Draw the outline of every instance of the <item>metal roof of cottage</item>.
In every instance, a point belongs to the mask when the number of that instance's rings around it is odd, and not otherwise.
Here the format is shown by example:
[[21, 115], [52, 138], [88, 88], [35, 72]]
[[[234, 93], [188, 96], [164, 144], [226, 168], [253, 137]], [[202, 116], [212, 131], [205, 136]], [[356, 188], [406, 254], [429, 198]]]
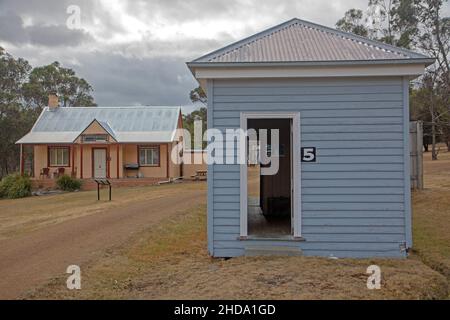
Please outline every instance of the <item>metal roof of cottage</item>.
[[177, 128], [179, 115], [181, 111], [181, 107], [165, 107], [140, 106], [136, 107], [59, 107], [52, 111], [47, 107], [44, 109], [30, 132], [18, 141], [19, 144], [34, 143], [71, 143], [95, 120], [118, 142], [129, 143], [134, 142], [139, 143], [162, 142], [169, 142], [173, 141], [175, 132]]
[[188, 63], [189, 66], [202, 65], [275, 63], [291, 63], [300, 62], [312, 64], [322, 62], [353, 62], [357, 61], [370, 63], [375, 61], [388, 63], [397, 62], [405, 63], [420, 60], [431, 64], [434, 60], [427, 56], [408, 50], [365, 38], [354, 34], [348, 33], [306, 21], [295, 18], [286, 22], [261, 32], [242, 40], [210, 53]]

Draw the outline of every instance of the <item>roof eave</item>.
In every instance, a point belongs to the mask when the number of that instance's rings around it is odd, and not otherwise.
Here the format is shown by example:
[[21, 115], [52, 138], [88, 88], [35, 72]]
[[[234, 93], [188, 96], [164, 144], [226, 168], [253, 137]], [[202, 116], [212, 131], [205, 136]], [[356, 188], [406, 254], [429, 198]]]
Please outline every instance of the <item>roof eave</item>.
[[275, 61], [271, 62], [193, 62], [188, 62], [186, 63], [192, 74], [195, 76], [195, 68], [208, 68], [210, 67], [215, 68], [238, 67], [273, 67], [312, 66], [344, 66], [367, 65], [384, 65], [407, 64], [423, 64], [427, 67], [435, 62], [435, 58], [409, 58], [407, 59], [396, 59], [374, 60], [344, 60], [336, 61], [338, 60], [330, 61], [285, 61], [279, 62]]

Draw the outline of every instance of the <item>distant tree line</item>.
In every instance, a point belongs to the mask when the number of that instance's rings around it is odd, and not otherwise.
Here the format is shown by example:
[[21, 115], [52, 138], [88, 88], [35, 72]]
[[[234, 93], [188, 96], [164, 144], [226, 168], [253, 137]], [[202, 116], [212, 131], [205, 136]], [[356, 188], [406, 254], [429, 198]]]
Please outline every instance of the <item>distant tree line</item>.
[[449, 65], [450, 43], [450, 17], [442, 17], [443, 5], [449, 0], [368, 0], [368, 8], [364, 11], [359, 9], [351, 9], [346, 12], [343, 18], [336, 22], [336, 27], [341, 30], [363, 36], [389, 44], [418, 51], [436, 58], [436, 63], [428, 68], [425, 74], [412, 84], [410, 92], [411, 119], [424, 121], [424, 147], [427, 152], [428, 144], [432, 144], [432, 159], [437, 159], [436, 143], [440, 141], [445, 142], [450, 152], [450, 69]]
[[[206, 109], [207, 98], [206, 94], [200, 86], [190, 91], [190, 100], [194, 103], [199, 103], [204, 106], [199, 108], [198, 110], [195, 110], [189, 114], [183, 116], [183, 128], [187, 129], [191, 135], [191, 148], [194, 148], [194, 121], [198, 120], [202, 121], [202, 130], [204, 134], [207, 128], [207, 107]], [[203, 141], [202, 146], [204, 148], [206, 148], [207, 141]]]
[[76, 76], [75, 72], [71, 69], [62, 67], [57, 61], [45, 66], [32, 68], [28, 61], [22, 58], [15, 58], [0, 46], [0, 178], [19, 169], [19, 147], [14, 143], [28, 132], [29, 132], [37, 118], [48, 101], [48, 94], [53, 93], [58, 95], [61, 105], [66, 107], [87, 106], [94, 106], [95, 104], [92, 94], [93, 89], [87, 81]]

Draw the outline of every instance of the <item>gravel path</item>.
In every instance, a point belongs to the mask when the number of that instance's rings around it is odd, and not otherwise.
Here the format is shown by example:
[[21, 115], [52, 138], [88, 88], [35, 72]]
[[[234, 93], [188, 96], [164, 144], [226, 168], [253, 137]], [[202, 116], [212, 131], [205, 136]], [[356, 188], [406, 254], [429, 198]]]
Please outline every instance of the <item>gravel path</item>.
[[0, 241], [0, 299], [12, 299], [19, 298], [25, 293], [55, 276], [64, 274], [68, 265], [80, 265], [98, 258], [109, 248], [122, 244], [134, 234], [150, 226], [157, 224], [163, 219], [169, 217], [176, 218], [177, 214], [190, 208], [206, 202], [205, 189], [188, 187], [181, 192], [170, 192], [165, 196], [149, 200], [141, 200], [122, 206], [116, 206], [94, 214], [72, 219], [34, 231], [25, 234], [11, 239]]

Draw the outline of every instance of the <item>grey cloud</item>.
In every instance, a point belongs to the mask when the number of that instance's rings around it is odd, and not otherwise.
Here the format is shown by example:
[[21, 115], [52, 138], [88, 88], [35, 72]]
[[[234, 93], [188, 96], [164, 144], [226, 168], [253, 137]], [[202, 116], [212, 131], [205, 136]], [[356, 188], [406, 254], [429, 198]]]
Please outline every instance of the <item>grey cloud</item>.
[[[68, 17], [67, 8], [71, 5], [76, 5], [80, 7], [81, 15], [81, 28], [86, 29], [97, 21], [100, 23], [100, 28], [97, 29], [98, 35], [104, 37], [110, 37], [115, 34], [125, 32], [122, 26], [117, 23], [117, 17], [112, 16], [107, 7], [103, 7], [99, 1], [85, 0], [41, 0], [37, 1], [23, 0], [2, 0], [0, 3], [0, 16], [4, 16], [1, 12], [9, 12], [10, 15], [15, 15], [23, 19], [31, 20], [33, 26], [46, 26], [58, 26], [65, 27]], [[80, 30], [71, 34], [74, 37], [80, 37], [83, 32]], [[56, 33], [53, 29], [48, 31]]]
[[190, 74], [183, 59], [162, 57], [148, 58], [142, 59], [107, 53], [98, 52], [79, 56], [80, 66], [74, 66], [78, 74], [86, 79], [94, 87], [94, 96], [98, 105], [128, 105], [132, 104], [151, 105], [190, 105], [189, 91], [198, 84]]
[[250, 32], [255, 32], [255, 22], [261, 26], [268, 25], [273, 25], [295, 17], [303, 19], [312, 19], [316, 22], [332, 26], [344, 13], [348, 9], [355, 7], [366, 8], [368, 0], [343, 0], [339, 1], [295, 0], [286, 1], [272, 0], [258, 1], [260, 0], [248, 1], [234, 0], [222, 1], [200, 0], [168, 0], [164, 1], [152, 0], [142, 0], [138, 1], [130, 1], [126, 2], [126, 11], [134, 16], [139, 17], [143, 21], [162, 17], [165, 24], [179, 24], [188, 21], [208, 21], [220, 19], [230, 20], [230, 25], [237, 22], [245, 25], [247, 21], [254, 26], [247, 26]]
[[93, 12], [100, 13], [98, 3], [97, 1], [85, 0], [41, 0], [37, 1], [23, 0], [2, 0], [0, 3], [0, 12], [3, 12], [7, 10], [23, 17], [28, 17], [32, 18], [33, 23], [36, 24], [64, 25], [68, 15], [66, 11], [69, 5], [77, 5], [81, 7], [82, 18], [90, 18]]
[[91, 36], [86, 32], [82, 30], [71, 30], [63, 26], [34, 26], [32, 27], [28, 27], [25, 29], [28, 33], [30, 38], [30, 43], [35, 44], [49, 46], [76, 46], [93, 40]]
[[139, 1], [131, 1], [126, 3], [127, 7], [127, 11], [134, 15], [142, 18], [155, 16], [158, 17], [164, 17], [164, 19], [170, 22], [174, 21], [178, 22], [208, 19], [220, 17], [232, 17], [233, 13], [242, 6], [242, 1], [236, 0], [221, 1], [199, 0], [193, 0], [187, 1], [183, 0], [151, 1], [141, 0]]
[[2, 16], [0, 13], [0, 39], [14, 44], [23, 43], [28, 40], [28, 36], [24, 29], [22, 19], [18, 16], [10, 12], [6, 12]]
[[92, 40], [92, 37], [86, 32], [82, 30], [70, 30], [64, 25], [40, 25], [24, 26], [23, 18], [10, 12], [6, 12], [6, 14], [0, 14], [0, 40], [15, 44], [26, 44], [50, 46], [76, 46]]
[[119, 52], [127, 56], [146, 57], [165, 56], [178, 57], [185, 61], [189, 61], [212, 50], [220, 47], [227, 43], [234, 41], [233, 36], [223, 33], [215, 39], [197, 39], [189, 37], [186, 37], [177, 41], [169, 41], [157, 39], [147, 38], [140, 42], [131, 43], [116, 45], [111, 49], [116, 52]]
[[[355, 0], [337, 1], [298, 0], [286, 1], [273, 0], [259, 1], [248, 1], [230, 0], [226, 1], [192, 0], [188, 1], [182, 0], [142, 0], [130, 1], [122, 0], [125, 13], [137, 18], [143, 22], [156, 22], [163, 26], [173, 27], [180, 26], [186, 22], [210, 22], [216, 20], [225, 21], [229, 20], [230, 26], [234, 24], [242, 25], [239, 33], [215, 39], [219, 46], [230, 43], [244, 36], [250, 35], [274, 24], [280, 23], [293, 17], [305, 18], [332, 25], [341, 17], [346, 9], [351, 7], [366, 6], [366, 0]], [[8, 10], [21, 17], [31, 19], [32, 24], [36, 26], [33, 32], [35, 42], [44, 45], [67, 44], [56, 40], [70, 36], [74, 38], [67, 42], [76, 45], [88, 40], [87, 34], [80, 31], [65, 35], [63, 30], [58, 31], [49, 27], [48, 32], [54, 36], [50, 39], [43, 33], [47, 32], [43, 26], [63, 26], [68, 16], [66, 10], [69, 5], [75, 4], [81, 8], [82, 20], [82, 27], [88, 28], [95, 25], [95, 36], [106, 39], [118, 34], [126, 34], [121, 17], [114, 16], [107, 3], [85, 0], [43, 0], [37, 1], [15, 0], [1, 0], [0, 5], [0, 12]], [[129, 44], [130, 47], [137, 48], [138, 46], [152, 48], [179, 46], [174, 43], [165, 43], [159, 40], [153, 40], [152, 34], [148, 34], [145, 41]], [[23, 41], [28, 36], [18, 29], [17, 21], [13, 21], [9, 30], [3, 31], [5, 40]], [[207, 52], [215, 49], [213, 41], [209, 41], [211, 46], [205, 48]], [[11, 35], [11, 30], [17, 30], [18, 37]], [[173, 54], [169, 50], [161, 54]], [[153, 41], [158, 44], [153, 46]]]

